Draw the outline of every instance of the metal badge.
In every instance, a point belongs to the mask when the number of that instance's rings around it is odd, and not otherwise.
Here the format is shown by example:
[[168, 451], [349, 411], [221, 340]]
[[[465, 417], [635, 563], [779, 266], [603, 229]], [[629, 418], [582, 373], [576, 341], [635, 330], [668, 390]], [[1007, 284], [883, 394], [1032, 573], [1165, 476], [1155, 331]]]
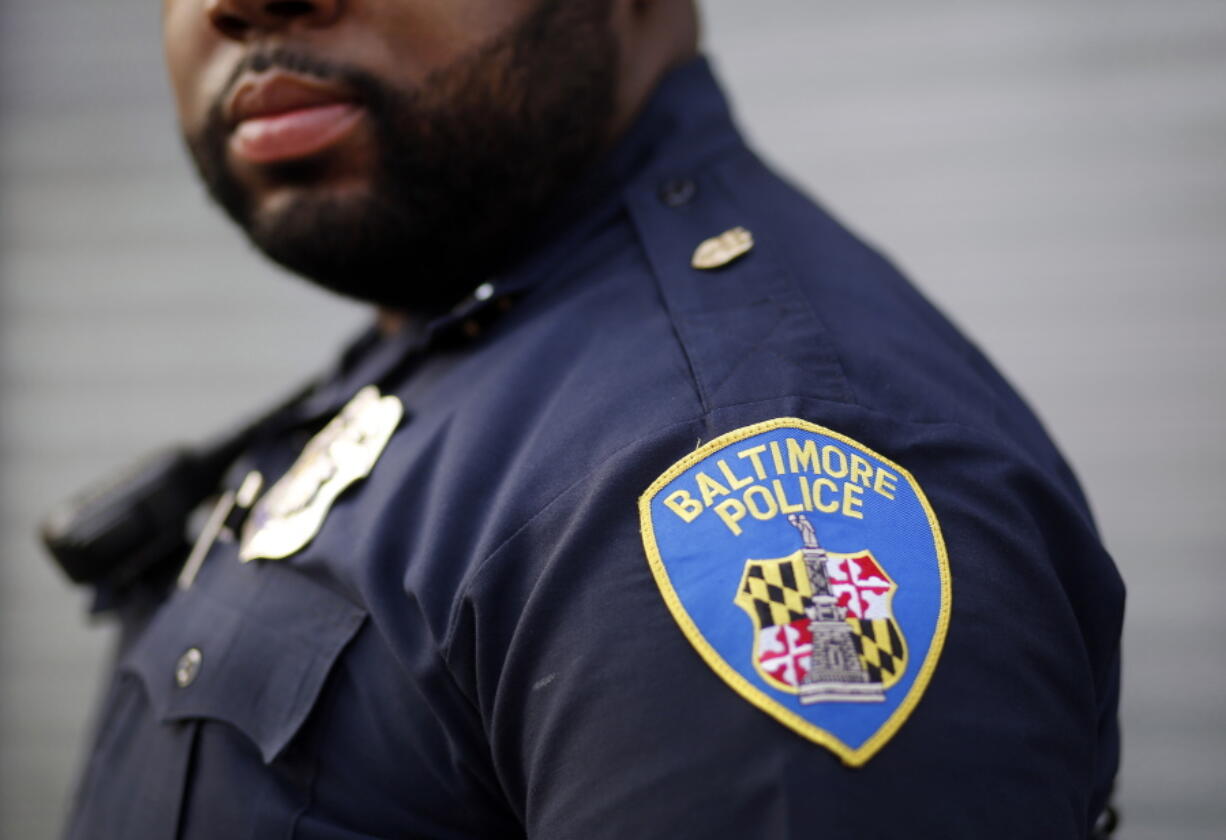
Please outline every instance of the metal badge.
[[403, 404], [394, 396], [381, 396], [376, 386], [367, 386], [359, 391], [334, 419], [310, 440], [294, 465], [256, 504], [243, 526], [239, 557], [244, 562], [259, 559], [280, 560], [304, 548], [318, 533], [333, 503], [351, 485], [368, 476], [404, 415]]
[[701, 270], [713, 270], [729, 264], [750, 252], [754, 246], [753, 234], [745, 228], [738, 226], [701, 243], [695, 251], [692, 258], [692, 267]]

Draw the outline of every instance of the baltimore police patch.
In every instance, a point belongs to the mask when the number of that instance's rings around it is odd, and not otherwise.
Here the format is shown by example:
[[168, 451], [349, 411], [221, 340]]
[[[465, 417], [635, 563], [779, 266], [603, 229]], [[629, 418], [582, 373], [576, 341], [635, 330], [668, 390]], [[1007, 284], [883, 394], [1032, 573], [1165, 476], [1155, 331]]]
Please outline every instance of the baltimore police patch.
[[889, 741], [919, 701], [939, 658], [949, 621], [951, 594], [947, 556], [937, 520], [919, 485], [906, 470], [842, 434], [795, 418], [782, 418], [736, 430], [704, 445], [668, 469], [639, 499], [643, 538], [652, 573], [674, 618], [703, 659], [741, 696], [798, 733], [834, 751], [847, 765], [861, 766]]

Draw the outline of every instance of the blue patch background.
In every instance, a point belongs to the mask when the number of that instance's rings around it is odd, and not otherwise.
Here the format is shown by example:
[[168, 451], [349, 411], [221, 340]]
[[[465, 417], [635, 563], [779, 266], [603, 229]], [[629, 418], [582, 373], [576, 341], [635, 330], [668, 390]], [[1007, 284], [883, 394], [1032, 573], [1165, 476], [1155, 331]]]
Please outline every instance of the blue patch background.
[[[849, 748], [858, 749], [884, 725], [912, 690], [939, 627], [942, 589], [940, 566], [934, 534], [925, 508], [904, 474], [871, 453], [830, 436], [800, 428], [784, 427], [768, 430], [732, 443], [711, 454], [660, 489], [651, 500], [650, 509], [658, 552], [679, 600], [705, 639], [733, 669], [772, 700], [843, 741]], [[908, 647], [907, 671], [879, 703], [825, 702], [804, 706], [798, 696], [776, 689], [764, 681], [753, 666], [754, 624], [749, 615], [734, 603], [747, 559], [780, 559], [803, 547], [800, 531], [782, 513], [764, 523], [748, 515], [739, 521], [744, 533], [735, 536], [711, 508], [688, 525], [663, 503], [676, 489], [684, 489], [700, 500], [694, 474], [703, 471], [727, 486], [715, 463], [723, 457], [739, 476], [752, 475], [751, 462], [735, 458], [738, 450], [791, 437], [801, 442], [812, 438], [821, 448], [832, 443], [849, 456], [854, 453], [897, 476], [893, 502], [866, 487], [862, 496], [864, 520], [851, 519], [839, 513], [805, 512], [823, 549], [846, 554], [869, 549], [897, 585], [892, 608]], [[799, 493], [792, 489], [793, 478], [782, 477], [790, 501], [799, 501]], [[768, 479], [757, 483], [769, 488], [774, 475], [769, 455], [764, 457]], [[741, 498], [747, 486], [730, 497]]]

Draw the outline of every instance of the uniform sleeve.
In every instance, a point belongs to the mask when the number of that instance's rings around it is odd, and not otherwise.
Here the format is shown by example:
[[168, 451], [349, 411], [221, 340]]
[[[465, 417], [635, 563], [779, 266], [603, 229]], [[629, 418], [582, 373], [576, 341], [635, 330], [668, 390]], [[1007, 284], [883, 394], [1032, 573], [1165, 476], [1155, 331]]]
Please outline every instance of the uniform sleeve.
[[[903, 721], [859, 766], [735, 690], [727, 676], [756, 654], [752, 610], [712, 574], [713, 593], [692, 595], [714, 606], [701, 632], [713, 638], [726, 633], [726, 669], [701, 653], [669, 607], [647, 560], [637, 502], [668, 466], [692, 451], [706, 424], [677, 428], [627, 449], [555, 499], [488, 558], [467, 590], [447, 652], [485, 722], [496, 772], [529, 837], [829, 837], [1083, 838], [1105, 798], [1115, 767], [1115, 712], [1122, 585], [1077, 501], [1010, 448], [956, 426], [910, 426], [850, 413], [828, 419], [908, 469], [929, 499], [947, 550], [952, 602], [945, 637], [926, 684]], [[923, 640], [910, 639], [909, 669], [924, 661]], [[722, 481], [753, 475], [743, 458]], [[759, 560], [786, 555], [775, 545], [762, 545]], [[851, 706], [828, 700], [816, 719]], [[818, 532], [829, 531], [814, 512]]]

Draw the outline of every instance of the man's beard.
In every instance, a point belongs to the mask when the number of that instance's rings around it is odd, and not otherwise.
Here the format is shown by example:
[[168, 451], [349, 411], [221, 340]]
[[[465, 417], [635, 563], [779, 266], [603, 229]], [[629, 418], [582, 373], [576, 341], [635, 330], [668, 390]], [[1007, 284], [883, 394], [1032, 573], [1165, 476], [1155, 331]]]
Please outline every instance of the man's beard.
[[312, 196], [311, 185], [321, 181], [327, 163], [309, 160], [279, 164], [266, 171], [279, 183], [301, 187], [301, 194], [273, 211], [262, 212], [226, 163], [228, 132], [219, 102], [201, 133], [188, 138], [188, 146], [210, 194], [269, 258], [335, 292], [390, 307], [431, 313], [451, 306], [477, 285], [514, 262], [546, 210], [596, 158], [609, 134], [616, 93], [617, 48], [610, 26], [608, 0], [543, 0], [539, 8], [508, 33], [466, 58], [431, 74], [418, 90], [397, 90], [362, 70], [335, 65], [286, 49], [251, 54], [235, 72], [273, 68], [341, 82], [357, 94], [373, 126], [377, 159], [365, 191]]

